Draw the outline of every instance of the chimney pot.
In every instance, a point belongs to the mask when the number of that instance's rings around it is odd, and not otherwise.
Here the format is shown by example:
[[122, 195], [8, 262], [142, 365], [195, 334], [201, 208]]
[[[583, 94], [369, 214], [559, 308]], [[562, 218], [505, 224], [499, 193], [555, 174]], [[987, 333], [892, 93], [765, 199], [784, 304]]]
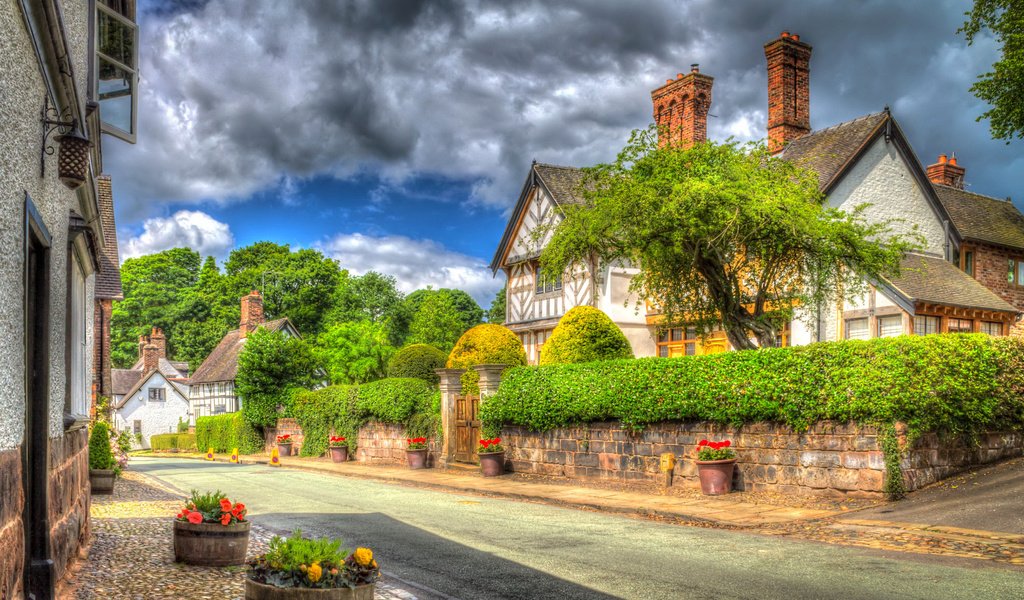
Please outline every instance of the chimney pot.
[[952, 166], [957, 166], [957, 160], [954, 154], [950, 159], [949, 158], [948, 164]]
[[797, 41], [801, 40], [800, 39], [799, 35], [795, 34], [793, 34], [790, 36], [792, 40]]
[[936, 163], [926, 166], [926, 173], [929, 180], [933, 183], [961, 189], [964, 187], [964, 182], [965, 168], [957, 164], [955, 153], [950, 158], [945, 154], [940, 154]]
[[938, 164], [944, 164], [946, 163], [948, 159], [946, 154], [940, 154], [938, 157]]
[[675, 80], [670, 79], [666, 79], [666, 84], [669, 84], [673, 82]]
[[790, 37], [790, 33], [787, 31], [782, 31], [780, 35], [781, 38], [788, 38]]

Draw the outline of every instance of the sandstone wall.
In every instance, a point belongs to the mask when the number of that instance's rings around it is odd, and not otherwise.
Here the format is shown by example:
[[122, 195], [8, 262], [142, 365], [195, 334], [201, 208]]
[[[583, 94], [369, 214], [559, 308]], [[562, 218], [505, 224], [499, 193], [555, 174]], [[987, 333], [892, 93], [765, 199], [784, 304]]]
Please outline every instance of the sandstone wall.
[[21, 455], [20, 448], [0, 451], [0, 517], [0, 598], [16, 598], [21, 596], [22, 592], [21, 582], [24, 563], [24, 530], [22, 520], [23, 505]]
[[81, 428], [55, 439], [51, 438], [48, 464], [49, 476], [49, 518], [51, 530], [51, 554], [54, 561], [54, 574], [59, 598], [63, 580], [69, 564], [77, 557], [80, 549], [86, 545], [90, 534], [89, 514], [91, 495], [88, 461], [88, 433], [86, 428]]

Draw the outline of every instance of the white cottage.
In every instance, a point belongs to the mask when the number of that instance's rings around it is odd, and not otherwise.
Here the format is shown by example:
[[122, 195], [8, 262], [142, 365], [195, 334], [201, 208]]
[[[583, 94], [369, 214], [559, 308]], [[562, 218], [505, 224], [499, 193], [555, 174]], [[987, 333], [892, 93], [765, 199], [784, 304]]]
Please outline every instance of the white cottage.
[[126, 431], [132, 434], [143, 448], [149, 448], [151, 435], [176, 432], [179, 422], [190, 422], [187, 371], [185, 364], [172, 362], [166, 359], [166, 342], [163, 332], [155, 327], [151, 334], [140, 338], [140, 359], [132, 369], [116, 369], [112, 371], [113, 389], [112, 407], [114, 428], [119, 431]]

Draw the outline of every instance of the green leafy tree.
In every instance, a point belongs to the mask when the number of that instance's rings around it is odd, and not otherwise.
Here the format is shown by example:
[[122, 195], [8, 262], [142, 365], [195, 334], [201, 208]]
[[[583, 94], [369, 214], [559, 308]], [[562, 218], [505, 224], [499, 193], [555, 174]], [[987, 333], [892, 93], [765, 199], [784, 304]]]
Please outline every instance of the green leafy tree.
[[498, 291], [487, 312], [487, 323], [502, 324], [505, 322], [506, 312], [507, 290], [507, 283]]
[[280, 332], [272, 332], [260, 327], [247, 336], [243, 350], [239, 355], [236, 379], [236, 390], [242, 401], [242, 412], [247, 422], [256, 426], [272, 426], [279, 416], [287, 416], [290, 410], [292, 393], [296, 388], [309, 388], [317, 384], [321, 378], [317, 375], [321, 369], [308, 345], [300, 338], [287, 336]]
[[413, 316], [409, 329], [409, 342], [414, 343], [432, 345], [446, 352], [450, 351], [465, 329], [463, 316], [459, 311], [451, 295], [442, 293], [434, 293], [426, 296]]
[[168, 354], [178, 360], [186, 361], [194, 371], [217, 345], [226, 333], [239, 326], [239, 302], [231, 288], [228, 278], [221, 274], [213, 257], [206, 257], [195, 285], [182, 293], [174, 310], [177, 320], [168, 332]]
[[377, 380], [385, 377], [388, 363], [395, 350], [388, 342], [386, 330], [382, 324], [365, 320], [338, 324], [331, 327], [319, 336], [314, 351], [317, 360], [325, 367], [330, 384], [359, 384]]
[[980, 75], [971, 89], [975, 96], [989, 104], [991, 108], [977, 119], [989, 119], [992, 137], [1009, 141], [1014, 138], [1024, 139], [1024, 0], [975, 0], [973, 7], [960, 31], [964, 33], [969, 45], [985, 30], [990, 31], [1001, 47], [1000, 59], [992, 65], [992, 71]]
[[436, 347], [425, 344], [411, 344], [399, 350], [393, 356], [389, 362], [387, 372], [388, 377], [395, 378], [419, 378], [436, 386], [439, 382], [439, 376], [435, 373], [435, 369], [440, 369], [445, 367], [447, 355]]
[[901, 257], [916, 244], [890, 232], [890, 223], [867, 223], [862, 216], [864, 205], [849, 213], [830, 207], [818, 189], [817, 176], [770, 154], [762, 144], [749, 145], [702, 143], [687, 149], [659, 145], [654, 128], [635, 132], [614, 163], [587, 169], [581, 191], [585, 203], [563, 207], [564, 220], [537, 229], [538, 237], [549, 231], [554, 235], [540, 257], [544, 272], [564, 272], [574, 264], [598, 265], [622, 262], [639, 266], [640, 272], [631, 281], [631, 291], [659, 306], [668, 324], [689, 323], [705, 336], [721, 325], [735, 349], [774, 346], [782, 326], [792, 318], [794, 305], [814, 307], [837, 302], [846, 293], [863, 291], [866, 281], [898, 274]]
[[565, 313], [542, 348], [539, 362], [543, 365], [577, 363], [626, 358], [633, 358], [633, 352], [628, 340], [620, 329], [607, 315], [597, 308], [589, 306], [578, 306]]

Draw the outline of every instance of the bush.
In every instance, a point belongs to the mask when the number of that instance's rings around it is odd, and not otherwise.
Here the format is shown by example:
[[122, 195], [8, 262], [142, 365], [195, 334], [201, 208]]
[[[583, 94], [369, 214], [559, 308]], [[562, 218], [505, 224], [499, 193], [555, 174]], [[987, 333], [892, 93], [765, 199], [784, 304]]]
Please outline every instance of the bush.
[[471, 367], [482, 364], [502, 364], [511, 366], [526, 365], [527, 360], [523, 346], [518, 337], [504, 326], [493, 324], [481, 324], [470, 329], [459, 339], [448, 358], [447, 368], [467, 369], [462, 378], [462, 391], [466, 394], [474, 394], [479, 392], [478, 384], [479, 374]]
[[196, 437], [194, 434], [180, 433], [175, 434], [164, 434], [154, 435], [150, 437], [150, 448], [155, 451], [176, 449], [188, 451], [197, 450]]
[[[235, 389], [242, 400], [242, 412], [249, 423], [256, 426], [273, 426], [279, 417], [290, 416], [292, 395], [291, 390], [295, 388], [310, 387], [318, 382], [316, 374], [319, 368], [309, 346], [300, 338], [287, 336], [280, 332], [271, 332], [261, 327], [247, 336], [244, 348], [239, 355]], [[279, 406], [284, 408], [283, 413], [279, 411]]]
[[215, 452], [229, 452], [237, 447], [240, 454], [253, 454], [262, 452], [264, 448], [264, 441], [259, 432], [246, 421], [241, 413], [236, 412], [213, 416], [197, 418], [195, 440], [198, 449], [204, 452], [209, 448], [213, 448]]
[[433, 385], [439, 385], [439, 376], [435, 373], [435, 369], [445, 368], [446, 354], [436, 347], [426, 344], [411, 344], [399, 350], [390, 360], [387, 370], [388, 378], [416, 378], [421, 379]]
[[114, 469], [115, 461], [111, 449], [109, 427], [105, 422], [99, 421], [94, 423], [89, 439], [89, 469], [105, 470]]
[[737, 426], [755, 421], [783, 422], [800, 431], [822, 420], [878, 423], [906, 422], [911, 436], [928, 431], [960, 433], [987, 427], [1024, 427], [1024, 341], [986, 336], [954, 334], [821, 343], [798, 347], [745, 351], [695, 357], [638, 359], [511, 369], [507, 371], [497, 394], [481, 404], [481, 417], [489, 434], [508, 423], [540, 431], [581, 423], [616, 420], [635, 431], [655, 422], [686, 420], [712, 421]]
[[578, 306], [564, 314], [541, 350], [539, 363], [543, 365], [550, 364], [567, 364], [626, 358], [633, 358], [633, 352], [628, 340], [617, 325], [603, 311], [591, 306]]

